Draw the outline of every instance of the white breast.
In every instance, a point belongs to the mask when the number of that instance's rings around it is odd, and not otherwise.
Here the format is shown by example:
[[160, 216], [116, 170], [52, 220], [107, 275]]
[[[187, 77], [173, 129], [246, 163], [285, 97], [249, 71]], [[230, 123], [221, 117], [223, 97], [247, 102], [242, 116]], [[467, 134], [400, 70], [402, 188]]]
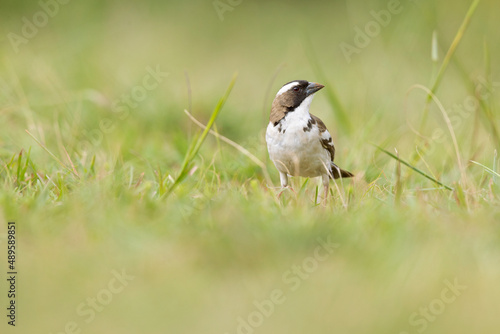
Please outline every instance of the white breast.
[[330, 166], [331, 160], [329, 152], [323, 148], [320, 142], [321, 136], [317, 126], [313, 126], [310, 131], [304, 131], [304, 127], [306, 127], [310, 118], [308, 111], [312, 96], [306, 99], [299, 108], [292, 112], [287, 113], [284, 119], [276, 126], [269, 122], [266, 133], [266, 139], [270, 157], [279, 171], [293, 176], [314, 177], [326, 174], [326, 166]]

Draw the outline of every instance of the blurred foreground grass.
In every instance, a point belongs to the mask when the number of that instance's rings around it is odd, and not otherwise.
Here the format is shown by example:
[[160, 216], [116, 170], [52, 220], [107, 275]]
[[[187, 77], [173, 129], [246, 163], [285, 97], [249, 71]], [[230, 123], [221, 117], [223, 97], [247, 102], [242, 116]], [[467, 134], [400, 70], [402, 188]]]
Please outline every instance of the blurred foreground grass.
[[[1, 332], [42, 333], [239, 333], [496, 333], [499, 323], [500, 289], [499, 198], [497, 140], [499, 89], [498, 2], [485, 0], [480, 4], [436, 92], [450, 119], [465, 172], [462, 176], [453, 142], [439, 108], [432, 102], [424, 128], [420, 129], [427, 92], [409, 88], [418, 83], [430, 88], [471, 2], [401, 1], [401, 11], [348, 62], [338, 45], [343, 42], [355, 45], [356, 31], [375, 19], [370, 12], [388, 9], [389, 2], [243, 2], [219, 18], [212, 1], [172, 2], [91, 1], [61, 5], [57, 14], [15, 53], [7, 34], [21, 34], [23, 16], [31, 19], [42, 7], [28, 2], [2, 3], [2, 47], [0, 53], [0, 156], [2, 160], [0, 200], [2, 221], [17, 221], [19, 245], [18, 327], [9, 329], [2, 315]], [[334, 137], [339, 165], [356, 173], [356, 179], [333, 186], [334, 200], [325, 207], [314, 203], [317, 180], [293, 180], [297, 196], [287, 192], [281, 201], [276, 200], [278, 175], [268, 158], [263, 136], [272, 97], [282, 83], [295, 79], [327, 80], [332, 94], [318, 93], [311, 110], [323, 119]], [[265, 163], [275, 185], [268, 184], [260, 167], [232, 147], [209, 136], [190, 167], [189, 174], [167, 199], [161, 196], [171, 186], [199, 129], [182, 113], [185, 108], [205, 124], [236, 70], [240, 76], [216, 122], [216, 131], [245, 147]], [[374, 143], [455, 190], [445, 190], [376, 149]], [[118, 294], [111, 292], [109, 282], [123, 270], [132, 277]], [[437, 31], [439, 62], [431, 60], [432, 31]], [[352, 125], [344, 125], [333, 97], [337, 98]], [[6, 248], [6, 224], [0, 224], [0, 248]], [[336, 245], [332, 253], [316, 250], [329, 240]], [[460, 287], [454, 295], [448, 285], [457, 282]], [[271, 308], [272, 293], [281, 292]], [[0, 302], [6, 302], [3, 284]]]

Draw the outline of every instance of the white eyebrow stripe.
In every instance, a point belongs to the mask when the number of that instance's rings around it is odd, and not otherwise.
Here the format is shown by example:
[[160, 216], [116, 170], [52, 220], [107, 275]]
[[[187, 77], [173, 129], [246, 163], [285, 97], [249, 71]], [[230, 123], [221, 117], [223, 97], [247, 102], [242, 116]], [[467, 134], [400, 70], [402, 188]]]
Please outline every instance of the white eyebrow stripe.
[[299, 82], [295, 81], [284, 86], [280, 89], [276, 95], [277, 96], [278, 96], [284, 93], [289, 90], [293, 87], [299, 85]]

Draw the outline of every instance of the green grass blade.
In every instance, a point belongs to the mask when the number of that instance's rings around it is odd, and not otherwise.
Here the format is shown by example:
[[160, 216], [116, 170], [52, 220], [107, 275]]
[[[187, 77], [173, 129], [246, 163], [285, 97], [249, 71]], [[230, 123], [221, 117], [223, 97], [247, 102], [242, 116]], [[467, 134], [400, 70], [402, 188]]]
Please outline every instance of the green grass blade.
[[314, 201], [315, 205], [319, 205], [318, 199], [319, 193], [319, 188], [317, 185], [315, 188], [315, 192]]
[[383, 152], [399, 162], [404, 165], [408, 167], [419, 174], [439, 185], [443, 187], [448, 190], [453, 191], [454, 189], [444, 184], [432, 177], [427, 174], [421, 170], [413, 166], [395, 155], [380, 147], [376, 145], [374, 145], [377, 149]]
[[429, 105], [432, 99], [432, 94], [433, 94], [435, 94], [441, 82], [451, 60], [466, 31], [475, 12], [481, 0], [474, 0], [470, 7], [448, 51], [445, 56], [442, 64], [430, 91], [433, 93], [428, 95], [426, 105], [422, 119], [421, 130], [425, 127], [429, 109]]
[[298, 193], [298, 197], [302, 196], [305, 192], [307, 188], [307, 186], [310, 180], [309, 178], [306, 178], [301, 187]]
[[236, 81], [237, 75], [236, 73], [232, 79], [225, 93], [219, 101], [211, 115], [205, 129], [202, 133], [200, 137], [192, 142], [187, 152], [184, 160], [178, 175], [171, 187], [168, 190], [165, 195], [168, 197], [178, 184], [183, 181], [186, 176], [188, 171], [188, 167], [193, 160], [197, 154], [219, 114], [221, 110], [228, 98]]
[[[475, 12], [481, 0], [475, 0], [471, 5], [451, 45], [444, 59], [437, 76], [433, 86], [431, 90], [434, 95], [438, 88], [451, 59], [453, 56], [469, 25], [473, 15]], [[430, 101], [431, 97], [430, 95], [426, 98]]]
[[89, 169], [89, 174], [91, 175], [95, 175], [95, 165], [96, 155], [94, 154], [92, 158], [91, 163]]

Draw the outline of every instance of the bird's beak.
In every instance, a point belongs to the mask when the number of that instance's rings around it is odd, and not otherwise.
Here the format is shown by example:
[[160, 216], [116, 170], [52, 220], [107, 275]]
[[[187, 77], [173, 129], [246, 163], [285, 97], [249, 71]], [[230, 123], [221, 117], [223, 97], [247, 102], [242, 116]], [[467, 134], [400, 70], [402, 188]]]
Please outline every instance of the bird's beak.
[[309, 96], [313, 94], [318, 91], [324, 87], [325, 86], [317, 83], [311, 82], [310, 82], [307, 87], [306, 90], [307, 96]]

